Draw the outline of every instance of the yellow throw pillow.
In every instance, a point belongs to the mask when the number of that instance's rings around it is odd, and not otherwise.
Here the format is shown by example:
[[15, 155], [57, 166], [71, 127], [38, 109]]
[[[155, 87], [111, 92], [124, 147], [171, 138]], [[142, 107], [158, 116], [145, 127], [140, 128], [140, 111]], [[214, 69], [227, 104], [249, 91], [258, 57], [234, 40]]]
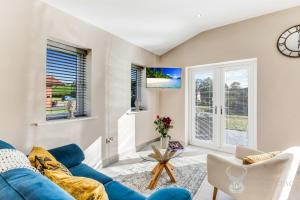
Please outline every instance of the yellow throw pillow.
[[30, 153], [28, 158], [30, 161], [32, 166], [36, 168], [44, 175], [44, 170], [48, 169], [50, 170], [54, 170], [64, 172], [65, 174], [72, 175], [70, 171], [62, 164], [55, 159], [55, 157], [46, 150], [40, 147], [33, 147], [32, 151]]
[[46, 150], [40, 147], [34, 147], [28, 157], [33, 167], [35, 167], [44, 175], [48, 177], [48, 178], [70, 194], [77, 200], [109, 200], [104, 187], [102, 184], [95, 180], [83, 177], [72, 176], [71, 172], [62, 164], [55, 159], [55, 157]]
[[274, 151], [272, 152], [266, 153], [255, 155], [250, 155], [243, 158], [243, 164], [251, 164], [262, 161], [270, 159], [274, 157], [280, 153], [280, 151]]
[[100, 183], [92, 179], [82, 177], [70, 176], [60, 171], [46, 170], [44, 171], [46, 176], [70, 194], [77, 200], [108, 200], [108, 197], [105, 190], [104, 186]]

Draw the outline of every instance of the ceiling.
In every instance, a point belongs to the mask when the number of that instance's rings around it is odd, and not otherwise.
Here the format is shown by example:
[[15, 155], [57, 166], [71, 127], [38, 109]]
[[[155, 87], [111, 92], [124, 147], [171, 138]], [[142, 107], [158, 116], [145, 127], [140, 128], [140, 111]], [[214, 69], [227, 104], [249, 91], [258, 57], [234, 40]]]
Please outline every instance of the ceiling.
[[161, 55], [180, 44], [201, 32], [206, 30], [258, 16], [284, 9], [300, 5], [300, 0], [41, 0], [61, 10], [109, 32], [119, 37], [158, 55]]

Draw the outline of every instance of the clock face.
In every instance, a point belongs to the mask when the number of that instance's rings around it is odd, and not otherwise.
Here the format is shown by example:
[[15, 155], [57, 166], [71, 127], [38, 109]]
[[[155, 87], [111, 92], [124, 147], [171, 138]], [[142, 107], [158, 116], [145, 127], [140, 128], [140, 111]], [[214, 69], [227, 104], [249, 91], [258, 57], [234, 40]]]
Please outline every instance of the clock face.
[[277, 45], [279, 51], [284, 55], [289, 57], [300, 58], [300, 25], [296, 25], [296, 26], [290, 28], [283, 33], [281, 35], [278, 40]]

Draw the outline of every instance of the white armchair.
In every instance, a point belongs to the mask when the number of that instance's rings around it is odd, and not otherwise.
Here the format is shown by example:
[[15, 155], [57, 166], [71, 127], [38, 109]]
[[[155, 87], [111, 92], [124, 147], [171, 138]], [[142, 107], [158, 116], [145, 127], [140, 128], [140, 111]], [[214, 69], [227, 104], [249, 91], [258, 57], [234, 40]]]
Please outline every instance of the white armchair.
[[214, 200], [216, 199], [218, 189], [228, 194], [235, 199], [240, 200], [284, 200], [288, 199], [291, 188], [297, 172], [300, 160], [300, 147], [292, 147], [282, 152], [273, 158], [249, 165], [243, 165], [241, 159], [245, 156], [259, 154], [264, 152], [244, 147], [238, 146], [236, 149], [236, 153], [235, 157], [226, 157], [210, 154], [208, 154], [207, 159], [208, 181], [210, 184], [214, 186], [213, 199]]

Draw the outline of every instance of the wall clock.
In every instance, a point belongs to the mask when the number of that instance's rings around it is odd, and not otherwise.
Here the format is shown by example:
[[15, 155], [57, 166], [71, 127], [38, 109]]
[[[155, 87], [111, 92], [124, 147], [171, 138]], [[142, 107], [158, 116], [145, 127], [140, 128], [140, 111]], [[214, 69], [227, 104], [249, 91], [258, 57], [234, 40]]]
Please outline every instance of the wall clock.
[[281, 34], [281, 35], [278, 40], [277, 45], [278, 50], [284, 55], [290, 57], [296, 58], [300, 58], [300, 25], [297, 25], [290, 28]]

